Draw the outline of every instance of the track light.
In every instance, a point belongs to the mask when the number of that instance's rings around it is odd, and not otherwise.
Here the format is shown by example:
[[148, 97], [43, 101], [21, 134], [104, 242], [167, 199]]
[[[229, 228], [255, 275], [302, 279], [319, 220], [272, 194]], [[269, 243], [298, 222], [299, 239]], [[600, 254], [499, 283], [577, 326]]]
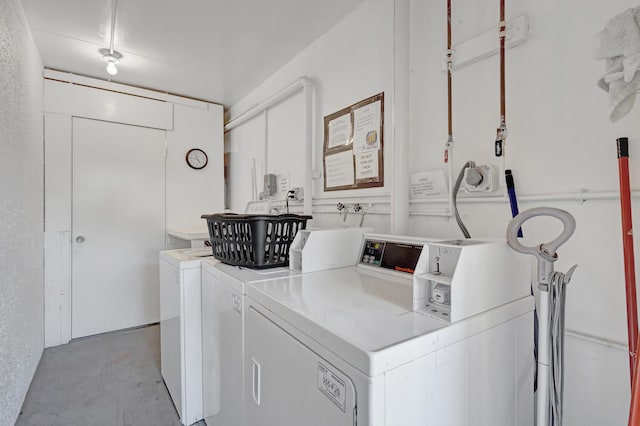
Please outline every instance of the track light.
[[122, 58], [123, 56], [122, 54], [114, 50], [106, 49], [100, 49], [99, 52], [103, 55], [103, 59], [107, 62], [106, 70], [108, 74], [113, 76], [117, 74], [118, 71], [116, 66]]

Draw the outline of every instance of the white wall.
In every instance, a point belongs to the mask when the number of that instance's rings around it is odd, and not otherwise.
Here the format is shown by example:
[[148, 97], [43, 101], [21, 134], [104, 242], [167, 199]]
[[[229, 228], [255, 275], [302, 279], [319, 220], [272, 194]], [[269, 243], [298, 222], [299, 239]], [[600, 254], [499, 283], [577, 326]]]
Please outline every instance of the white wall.
[[[569, 210], [577, 219], [577, 233], [561, 248], [556, 270], [565, 271], [575, 262], [580, 265], [568, 289], [567, 316], [566, 425], [626, 423], [629, 394], [628, 365], [626, 361], [626, 324], [615, 137], [628, 136], [631, 141], [631, 182], [640, 178], [640, 153], [634, 148], [640, 138], [638, 107], [627, 118], [614, 125], [608, 121], [607, 96], [595, 84], [605, 65], [592, 59], [590, 50], [592, 35], [602, 29], [608, 18], [635, 4], [629, 0], [605, 2], [511, 0], [507, 4], [507, 19], [526, 13], [530, 21], [529, 41], [507, 52], [507, 121], [509, 133], [506, 166], [512, 169], [520, 196], [570, 193], [572, 199], [551, 201], [544, 196], [533, 202], [521, 197], [520, 210], [543, 205]], [[321, 170], [322, 116], [380, 91], [385, 91], [385, 123], [390, 123], [393, 106], [409, 101], [410, 166], [406, 173], [442, 168], [443, 151], [447, 136], [446, 76], [441, 70], [446, 41], [446, 1], [432, 2], [410, 0], [410, 68], [406, 75], [394, 57], [406, 47], [392, 15], [400, 0], [369, 0], [229, 110], [232, 117], [280, 89], [302, 74], [312, 77], [317, 85], [316, 134], [314, 169]], [[454, 72], [454, 136], [456, 142], [454, 164], [456, 174], [466, 160], [501, 165], [492, 154], [496, 128], [499, 123], [498, 56], [493, 57]], [[359, 200], [372, 210], [382, 214], [368, 216], [365, 224], [387, 233], [391, 227], [390, 176], [404, 172], [393, 169], [390, 127], [385, 125], [385, 189], [323, 193], [321, 180], [315, 180], [314, 205], [315, 225], [330, 225], [338, 223], [334, 202]], [[227, 150], [232, 152], [230, 188], [233, 210], [241, 210], [250, 196], [251, 158], [256, 157], [260, 176], [265, 127], [264, 117], [259, 116], [228, 134]], [[289, 167], [294, 186], [304, 171], [295, 161], [304, 126], [296, 111], [303, 107], [301, 95], [284, 103], [268, 115], [269, 152], [291, 152]], [[509, 205], [500, 194], [485, 202], [460, 202], [460, 210], [472, 235], [503, 235], [510, 218]], [[453, 3], [454, 44], [496, 27], [499, 2], [462, 0]], [[418, 214], [418, 210], [448, 207], [444, 202], [411, 203], [408, 229], [411, 234], [446, 238], [462, 236], [454, 220]], [[534, 244], [554, 238], [560, 230], [558, 223], [541, 219], [525, 226], [525, 244]], [[580, 191], [604, 191], [609, 199], [578, 201]], [[393, 84], [403, 77], [410, 80], [408, 100]], [[639, 208], [635, 208], [636, 224], [640, 219]]]
[[[374, 210], [388, 211], [392, 164], [391, 118], [393, 91], [394, 36], [394, 3], [388, 0], [370, 0], [358, 8], [230, 109], [230, 118], [234, 117], [253, 105], [272, 95], [304, 74], [315, 82], [314, 138], [314, 171], [322, 171], [323, 117], [380, 92], [385, 92], [384, 137], [385, 185], [381, 188], [353, 191], [323, 192], [323, 179], [314, 179], [314, 225], [336, 225], [341, 223], [335, 206], [337, 202], [377, 202], [375, 206], [364, 205], [371, 211], [364, 225], [375, 226], [382, 231], [389, 229], [389, 217], [373, 214]], [[267, 172], [279, 174], [288, 173], [292, 187], [304, 185], [304, 95], [300, 92], [268, 111], [268, 120], [266, 126], [268, 145]], [[251, 196], [251, 169], [255, 157], [258, 179], [258, 192], [261, 192], [264, 169], [265, 118], [262, 114], [229, 132], [226, 142], [226, 151], [230, 153], [230, 208], [240, 213]], [[352, 217], [353, 223], [359, 223], [359, 217]]]
[[[222, 127], [223, 117], [223, 106], [208, 103], [201, 108], [177, 104], [173, 105], [174, 128], [166, 133], [167, 147], [166, 172], [166, 225], [167, 229], [188, 230], [206, 230], [206, 223], [200, 215], [221, 212], [224, 207], [223, 137]], [[199, 148], [205, 151], [209, 161], [206, 167], [200, 170], [190, 169], [185, 160], [186, 153], [193, 148]]]
[[[519, 195], [573, 193], [580, 191], [611, 191], [611, 199], [600, 201], [550, 201], [520, 202], [520, 210], [542, 205], [558, 207], [570, 211], [577, 218], [577, 231], [569, 243], [561, 247], [556, 269], [564, 272], [576, 262], [579, 266], [569, 287], [566, 314], [566, 330], [595, 337], [590, 341], [573, 336], [567, 340], [566, 425], [603, 424], [605, 418], [609, 424], [626, 424], [629, 395], [628, 365], [624, 349], [627, 339], [619, 203], [615, 197], [618, 189], [615, 137], [630, 136], [632, 188], [640, 175], [640, 152], [636, 148], [640, 136], [639, 107], [615, 126], [608, 121], [607, 95], [594, 84], [604, 70], [604, 64], [591, 58], [590, 46], [593, 35], [602, 29], [609, 18], [637, 2], [621, 0], [607, 2], [511, 0], [507, 2], [507, 19], [526, 13], [530, 20], [530, 39], [523, 45], [507, 51], [506, 67], [507, 121], [509, 136], [507, 147], [507, 167], [513, 170]], [[447, 134], [446, 76], [440, 69], [446, 45], [446, 1], [428, 2], [413, 0], [411, 19], [412, 96], [411, 105], [412, 172], [440, 168]], [[499, 165], [492, 153], [496, 127], [499, 123], [498, 56], [483, 61], [454, 72], [454, 129], [456, 174], [466, 160]], [[453, 3], [453, 36], [454, 44], [497, 26], [499, 2], [462, 0]], [[472, 235], [503, 234], [510, 217], [508, 203], [462, 203], [459, 208]], [[461, 235], [454, 221], [413, 215], [410, 224], [413, 233], [432, 236]], [[525, 243], [531, 245], [552, 239], [560, 231], [556, 225], [552, 230], [545, 229], [549, 223], [541, 220], [524, 228]], [[636, 198], [635, 222], [640, 220]], [[445, 207], [442, 203], [426, 207]]]
[[42, 64], [24, 17], [20, 2], [16, 0], [0, 1], [0, 100], [0, 198], [0, 425], [13, 425], [19, 413], [25, 396], [43, 350], [43, 203]]

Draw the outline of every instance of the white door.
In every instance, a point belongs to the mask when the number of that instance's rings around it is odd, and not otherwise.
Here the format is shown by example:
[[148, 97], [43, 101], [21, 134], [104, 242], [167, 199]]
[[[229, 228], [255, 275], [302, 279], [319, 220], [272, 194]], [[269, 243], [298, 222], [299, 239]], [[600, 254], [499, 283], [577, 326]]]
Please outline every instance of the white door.
[[161, 130], [79, 118], [73, 118], [73, 192], [72, 233], [73, 242], [72, 267], [72, 338], [90, 335], [157, 322], [159, 318], [158, 271], [158, 252], [164, 248], [165, 222], [165, 132]]
[[355, 412], [356, 396], [352, 381], [343, 373], [286, 332], [274, 323], [251, 307], [246, 311], [245, 352], [245, 426], [327, 426], [354, 426]]

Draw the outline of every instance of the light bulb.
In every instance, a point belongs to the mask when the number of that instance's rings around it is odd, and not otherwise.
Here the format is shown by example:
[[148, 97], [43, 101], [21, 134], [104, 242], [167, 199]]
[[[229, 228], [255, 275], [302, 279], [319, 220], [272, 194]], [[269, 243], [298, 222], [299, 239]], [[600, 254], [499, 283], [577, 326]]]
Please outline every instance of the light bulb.
[[118, 71], [116, 66], [114, 62], [109, 61], [107, 65], [106, 70], [109, 75], [116, 75]]
[[119, 52], [105, 48], [99, 50], [100, 54], [102, 54], [103, 60], [107, 63], [106, 68], [107, 73], [112, 76], [116, 75], [118, 72], [116, 65], [120, 62], [120, 60], [124, 56]]

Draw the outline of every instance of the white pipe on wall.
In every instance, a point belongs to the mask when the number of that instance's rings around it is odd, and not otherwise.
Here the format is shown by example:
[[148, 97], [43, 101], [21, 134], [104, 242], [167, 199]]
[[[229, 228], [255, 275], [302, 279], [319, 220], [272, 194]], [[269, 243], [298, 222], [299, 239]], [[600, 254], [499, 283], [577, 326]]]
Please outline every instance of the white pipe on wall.
[[264, 161], [264, 174], [268, 173], [268, 145], [269, 141], [268, 124], [268, 109], [265, 109], [263, 113], [264, 123], [264, 137], [263, 141]]
[[450, 210], [446, 209], [428, 209], [424, 210], [410, 210], [410, 216], [419, 216], [438, 217], [451, 218], [452, 216]]
[[251, 170], [252, 186], [252, 201], [256, 201], [258, 200], [257, 187], [258, 186], [257, 179], [256, 162], [254, 156]]
[[[619, 200], [619, 193], [615, 191], [609, 191], [591, 192], [584, 190], [580, 190], [574, 193], [538, 194], [522, 195], [517, 198], [521, 203], [534, 202], [550, 202], [557, 201], [562, 202], [575, 201], [581, 203], [589, 201], [598, 201]], [[423, 204], [443, 204], [448, 202], [448, 199], [438, 198], [430, 199], [410, 200], [410, 216], [445, 217], [451, 217], [447, 210], [441, 208], [419, 209], [419, 206]], [[486, 203], [509, 203], [508, 197], [504, 196], [491, 196], [489, 197], [478, 197], [458, 198], [459, 203], [479, 204]], [[632, 198], [640, 198], [640, 189], [632, 192]]]
[[454, 173], [455, 173], [453, 165], [454, 157], [454, 145], [456, 144], [452, 141], [449, 145], [447, 153], [447, 157], [448, 179], [448, 199], [449, 207], [446, 213], [446, 217], [453, 217], [454, 207]]
[[[576, 201], [581, 202], [599, 200], [619, 200], [619, 193], [614, 191], [602, 191], [592, 192], [585, 190], [581, 190], [571, 193], [559, 193], [541, 194], [519, 195], [518, 202], [535, 202], [558, 201]], [[472, 197], [466, 197], [458, 198], [458, 203], [500, 203], [509, 202], [508, 197], [502, 196]], [[446, 203], [450, 200], [441, 198], [410, 200], [410, 204], [414, 205], [421, 204], [435, 204]], [[632, 192], [632, 198], [640, 198], [640, 190], [636, 190]]]
[[393, 175], [391, 197], [391, 232], [400, 235], [406, 235], [408, 231], [409, 207], [409, 116], [410, 112], [409, 97], [409, 0], [394, 0], [394, 53], [392, 127], [393, 136], [392, 141]]
[[305, 87], [310, 85], [313, 89], [313, 83], [307, 76], [301, 76], [289, 85], [267, 98], [253, 105], [246, 110], [234, 117], [229, 119], [224, 126], [225, 133], [249, 120], [258, 114], [286, 99]]
[[332, 205], [335, 207], [338, 202], [347, 203], [359, 203], [365, 206], [373, 204], [390, 204], [391, 194], [389, 193], [378, 193], [374, 194], [343, 195], [339, 196], [333, 195], [321, 195], [314, 198], [313, 203], [315, 205]]
[[304, 90], [305, 96], [305, 171], [304, 196], [304, 213], [310, 215], [312, 206], [312, 182], [313, 172], [312, 168], [313, 136], [313, 107], [314, 85], [311, 79], [305, 76], [301, 76], [293, 82], [273, 95], [254, 105], [226, 122], [223, 130], [227, 132], [249, 120], [262, 112], [295, 94], [300, 90]]
[[[538, 194], [523, 195], [518, 198], [520, 202], [551, 202], [555, 201], [566, 202], [575, 201], [580, 203], [590, 201], [606, 201], [619, 199], [619, 193], [615, 191], [608, 191], [592, 192], [585, 190], [581, 190], [572, 193]], [[334, 209], [337, 202], [348, 203], [360, 203], [364, 207], [368, 214], [373, 206], [386, 206], [391, 204], [391, 193], [362, 196], [345, 196], [341, 197], [331, 196], [317, 196], [313, 201], [314, 206], [323, 208]], [[423, 205], [429, 206], [434, 205], [449, 204], [449, 198], [434, 198], [432, 199], [415, 199], [409, 201], [410, 207], [409, 214], [413, 216], [451, 217], [450, 211], [446, 208], [441, 207], [427, 208], [419, 208]], [[465, 204], [500, 203], [509, 203], [508, 198], [504, 196], [497, 196], [459, 198], [458, 202]], [[632, 191], [632, 197], [640, 199], [640, 190]], [[383, 211], [378, 213], [385, 214]]]
[[313, 107], [314, 101], [313, 97], [314, 91], [314, 86], [310, 79], [301, 76], [301, 84], [303, 84], [305, 99], [305, 142], [305, 171], [304, 194], [304, 214], [308, 215], [312, 215], [312, 200], [313, 158], [313, 150], [314, 146], [313, 141]]
[[572, 337], [611, 348], [618, 350], [623, 351], [628, 353], [628, 347], [627, 343], [622, 343], [606, 339], [599, 337], [568, 329], [566, 329], [565, 334]]

